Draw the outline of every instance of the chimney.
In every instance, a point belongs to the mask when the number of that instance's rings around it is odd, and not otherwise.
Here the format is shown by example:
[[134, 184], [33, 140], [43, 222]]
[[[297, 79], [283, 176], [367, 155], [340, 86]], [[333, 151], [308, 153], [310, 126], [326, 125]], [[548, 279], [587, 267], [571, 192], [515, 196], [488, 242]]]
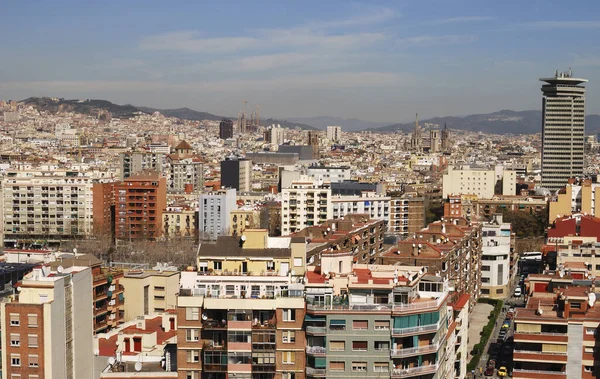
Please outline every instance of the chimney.
[[413, 243], [412, 246], [412, 255], [414, 256], [418, 256], [419, 254], [419, 249], [417, 245], [418, 244]]

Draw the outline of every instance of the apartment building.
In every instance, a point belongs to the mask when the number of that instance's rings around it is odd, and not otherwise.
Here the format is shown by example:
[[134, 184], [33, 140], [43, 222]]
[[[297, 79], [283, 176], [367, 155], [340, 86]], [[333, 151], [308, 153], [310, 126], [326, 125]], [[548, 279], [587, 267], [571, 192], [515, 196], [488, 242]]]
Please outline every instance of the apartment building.
[[103, 267], [102, 262], [98, 258], [91, 254], [81, 254], [74, 256], [70, 256], [65, 254], [58, 257], [50, 263], [50, 267], [56, 271], [60, 267], [64, 268], [77, 267], [89, 267], [91, 270], [92, 292], [93, 328], [94, 334], [105, 332], [116, 327], [124, 322], [124, 306], [125, 302], [124, 289], [121, 283], [124, 274], [122, 270], [108, 267]]
[[348, 214], [341, 219], [329, 220], [320, 225], [307, 227], [295, 233], [293, 237], [305, 237], [307, 241], [307, 264], [319, 264], [324, 255], [344, 255], [353, 257], [354, 261], [360, 263], [375, 263], [376, 259], [385, 251], [384, 244], [385, 225], [383, 221], [370, 219], [368, 215], [354, 214]]
[[[410, 377], [429, 378], [444, 378], [455, 377], [456, 341], [453, 331], [449, 331], [449, 325], [454, 325], [452, 308], [448, 306], [450, 295], [447, 281], [439, 277], [428, 275], [425, 267], [352, 264], [352, 257], [328, 257], [318, 266], [308, 267], [305, 282], [307, 309], [305, 323], [307, 343], [306, 378], [347, 378], [351, 377], [372, 378], [406, 378]], [[468, 312], [463, 312], [460, 317], [468, 320]], [[462, 339], [458, 345], [466, 345], [466, 339]], [[328, 272], [325, 267], [335, 268]], [[329, 259], [335, 262], [329, 264]]]
[[148, 239], [153, 241], [162, 235], [162, 214], [166, 206], [166, 179], [155, 171], [141, 171], [129, 177], [122, 182], [115, 184], [115, 235], [118, 240]]
[[452, 296], [451, 302], [456, 302], [462, 294], [469, 294], [469, 312], [474, 306], [481, 293], [482, 243], [482, 223], [472, 223], [463, 218], [445, 219], [431, 223], [427, 227], [405, 240], [399, 242], [396, 248], [383, 253], [379, 263], [391, 265], [395, 264], [425, 266], [429, 272], [448, 280]]
[[203, 178], [203, 163], [199, 157], [194, 156], [187, 154], [172, 154], [167, 156], [167, 170], [166, 174], [167, 180], [167, 190], [171, 193], [187, 193], [200, 192], [203, 188], [204, 183]]
[[351, 171], [350, 167], [340, 166], [342, 167], [327, 166], [315, 165], [311, 165], [306, 168], [306, 175], [313, 180], [317, 182], [319, 181], [323, 182], [336, 183], [351, 180]]
[[557, 193], [556, 197], [549, 202], [549, 222], [551, 223], [557, 218], [580, 212], [589, 214], [600, 218], [600, 207], [595, 206], [600, 203], [600, 183], [595, 183], [588, 179], [582, 180], [570, 179], [564, 188], [560, 189]]
[[284, 145], [285, 140], [285, 130], [278, 123], [277, 125], [273, 124], [266, 129], [264, 133], [264, 141], [274, 146]]
[[516, 274], [517, 266], [513, 262], [517, 260], [514, 256], [514, 236], [512, 232], [510, 223], [504, 223], [502, 214], [494, 214], [490, 222], [483, 223], [481, 232], [482, 236], [481, 296], [497, 299], [505, 298], [510, 296], [510, 285]]
[[542, 216], [548, 209], [548, 202], [546, 196], [523, 196], [517, 195], [513, 196], [495, 195], [489, 199], [483, 199], [473, 195], [449, 195], [444, 201], [444, 217], [463, 217], [469, 220], [490, 220], [494, 214], [509, 211], [517, 211]]
[[134, 269], [126, 270], [120, 281], [128, 300], [124, 305], [124, 321], [134, 320], [139, 317], [176, 309], [176, 299], [179, 289], [179, 272], [166, 269], [154, 270]]
[[93, 174], [78, 171], [58, 170], [16, 170], [7, 172], [2, 181], [3, 203], [3, 212], [2, 216], [3, 224], [4, 243], [13, 246], [25, 241], [30, 241], [34, 239], [45, 240], [49, 242], [59, 242], [63, 239], [73, 238], [92, 235], [93, 227]]
[[168, 151], [166, 153], [143, 151], [138, 151], [134, 152], [126, 152], [120, 154], [120, 180], [124, 180], [136, 173], [146, 170], [161, 172], [166, 165]]
[[230, 212], [229, 216], [230, 218], [230, 234], [234, 236], [239, 236], [243, 235], [246, 229], [260, 229], [260, 211], [253, 209], [238, 209]]
[[115, 210], [114, 193], [114, 188], [115, 182], [109, 181], [111, 182], [98, 182], [93, 184], [92, 190], [93, 196], [92, 200], [93, 220], [93, 231], [95, 236], [100, 237], [108, 237], [112, 238], [114, 235], [114, 214]]
[[501, 165], [494, 168], [478, 167], [466, 165], [458, 166], [449, 165], [447, 172], [443, 176], [443, 198], [453, 194], [473, 194], [480, 198], [488, 199], [493, 197], [494, 194], [511, 195], [516, 195], [516, 172], [503, 169]]
[[197, 212], [188, 205], [186, 203], [181, 205], [173, 205], [169, 206], [164, 210], [162, 215], [163, 219], [163, 227], [164, 237], [168, 239], [175, 238], [196, 238], [197, 232]]
[[580, 268], [573, 267], [569, 270], [546, 271], [542, 274], [530, 274], [525, 281], [527, 300], [525, 308], [518, 308], [514, 319], [515, 331], [514, 338], [515, 346], [513, 354], [514, 365], [513, 378], [546, 378], [550, 377], [559, 379], [576, 378], [594, 378], [600, 375], [596, 354], [597, 344], [597, 331], [600, 326], [600, 311], [596, 304], [595, 283], [591, 274], [582, 264]]
[[375, 219], [383, 220], [387, 226], [390, 220], [390, 205], [391, 197], [380, 194], [374, 191], [364, 191], [358, 196], [350, 196], [334, 195], [331, 199], [333, 215], [334, 218], [341, 218], [347, 214], [366, 214]]
[[35, 269], [22, 280], [17, 296], [13, 301], [0, 304], [2, 339], [2, 374], [4, 378], [61, 378], [88, 379], [93, 377], [91, 362], [93, 358], [92, 347], [92, 328], [93, 311], [90, 305], [92, 298], [92, 288], [91, 269], [75, 266], [54, 272], [46, 266]]
[[301, 179], [303, 180], [293, 181], [290, 188], [282, 188], [282, 198], [281, 231], [282, 235], [288, 235], [300, 230], [308, 226], [319, 225], [323, 223], [327, 220], [333, 218], [333, 207], [331, 189], [326, 185], [319, 185], [311, 180]]
[[182, 271], [181, 288], [177, 302], [178, 342], [178, 366], [179, 378], [212, 378], [216, 379], [236, 377], [241, 378], [304, 378], [305, 352], [305, 334], [302, 328], [305, 316], [304, 287], [298, 279], [304, 276], [305, 238], [289, 237], [268, 238], [265, 231], [247, 231], [245, 239], [229, 236], [221, 236], [216, 244], [202, 244], [199, 253], [198, 272]]
[[425, 225], [424, 197], [403, 194], [398, 196], [392, 195], [390, 199], [388, 230], [391, 233], [406, 237], [421, 230]]
[[240, 192], [249, 192], [252, 188], [252, 162], [251, 160], [234, 157], [221, 161], [221, 188], [233, 188]]
[[236, 197], [236, 189], [230, 188], [220, 190], [205, 194], [200, 194], [199, 211], [199, 232], [200, 240], [216, 240], [221, 235], [225, 235], [229, 234], [230, 228], [230, 213], [237, 208]]

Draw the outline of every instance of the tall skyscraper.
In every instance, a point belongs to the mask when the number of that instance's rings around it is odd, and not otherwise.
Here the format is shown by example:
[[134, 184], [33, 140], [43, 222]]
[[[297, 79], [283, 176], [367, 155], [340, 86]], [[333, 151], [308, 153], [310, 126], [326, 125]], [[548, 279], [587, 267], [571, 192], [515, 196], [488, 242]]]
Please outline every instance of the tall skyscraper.
[[226, 139], [233, 138], [233, 121], [229, 119], [224, 119], [220, 122], [219, 127], [219, 138], [222, 139]]
[[327, 126], [327, 138], [331, 141], [332, 141], [336, 142], [340, 140], [341, 136], [342, 127], [340, 126]]
[[584, 156], [585, 103], [585, 88], [582, 84], [587, 82], [587, 79], [574, 78], [570, 69], [568, 72], [560, 72], [556, 71], [554, 77], [539, 79], [547, 84], [542, 85], [543, 98], [542, 143], [542, 186], [552, 191], [559, 190], [565, 186], [569, 178], [583, 176]]

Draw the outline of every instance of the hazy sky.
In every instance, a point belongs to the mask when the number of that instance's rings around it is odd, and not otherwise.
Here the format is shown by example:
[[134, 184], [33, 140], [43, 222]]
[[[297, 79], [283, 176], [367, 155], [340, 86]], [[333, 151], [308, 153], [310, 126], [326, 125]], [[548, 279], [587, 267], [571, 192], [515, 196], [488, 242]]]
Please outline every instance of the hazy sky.
[[242, 101], [260, 105], [262, 115], [280, 117], [327, 115], [387, 122], [412, 120], [416, 111], [423, 117], [480, 113], [506, 109], [541, 109], [539, 77], [552, 75], [555, 69], [573, 68], [575, 76], [588, 78], [587, 113], [600, 113], [600, 1], [581, 1], [462, 1], [438, 0], [350, 2], [346, 0], [292, 1], [115, 1], [5, 1], [0, 12], [0, 98], [20, 100], [30, 96], [56, 96], [70, 98], [101, 98], [115, 102], [164, 108], [183, 107], [234, 116], [243, 106]]

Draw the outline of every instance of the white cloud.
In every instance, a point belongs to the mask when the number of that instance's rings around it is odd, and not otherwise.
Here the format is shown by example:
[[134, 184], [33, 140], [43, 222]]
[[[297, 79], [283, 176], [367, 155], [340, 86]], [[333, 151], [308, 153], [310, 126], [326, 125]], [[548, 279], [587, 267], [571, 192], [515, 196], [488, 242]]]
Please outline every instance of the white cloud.
[[537, 21], [524, 24], [525, 28], [526, 27], [538, 29], [596, 29], [600, 28], [600, 21], [586, 21], [580, 20], [566, 21], [560, 20], [562, 21]]
[[354, 26], [377, 24], [393, 19], [398, 15], [396, 11], [388, 8], [378, 8], [365, 11], [361, 11], [360, 14], [344, 19], [318, 22], [314, 23], [309, 23], [308, 26], [319, 29], [324, 28], [330, 28]]
[[162, 81], [48, 81], [26, 82], [10, 82], [0, 83], [0, 90], [27, 90], [50, 93], [71, 93], [75, 92], [85, 94], [108, 91], [115, 92], [166, 91], [183, 91], [187, 93], [224, 92], [238, 92], [247, 88], [256, 91], [268, 91], [302, 89], [360, 88], [388, 87], [413, 84], [417, 81], [410, 75], [385, 72], [336, 72], [334, 73], [292, 75], [269, 78], [264, 80], [260, 79], [231, 79], [216, 81], [194, 82], [173, 84]]
[[431, 24], [449, 24], [462, 23], [481, 22], [490, 21], [495, 19], [495, 17], [487, 16], [460, 16], [458, 17], [454, 17], [436, 20], [429, 22]]
[[476, 37], [472, 35], [440, 35], [436, 36], [426, 35], [424, 36], [418, 36], [402, 38], [397, 41], [398, 45], [405, 46], [420, 46], [445, 45], [452, 44], [467, 43], [475, 41]]
[[143, 39], [140, 43], [139, 47], [144, 50], [159, 51], [178, 51], [190, 53], [201, 53], [230, 52], [238, 50], [254, 48], [258, 45], [259, 41], [255, 38], [251, 37], [232, 37], [210, 38], [203, 38], [199, 37], [199, 32], [195, 31], [176, 31], [150, 36]]

